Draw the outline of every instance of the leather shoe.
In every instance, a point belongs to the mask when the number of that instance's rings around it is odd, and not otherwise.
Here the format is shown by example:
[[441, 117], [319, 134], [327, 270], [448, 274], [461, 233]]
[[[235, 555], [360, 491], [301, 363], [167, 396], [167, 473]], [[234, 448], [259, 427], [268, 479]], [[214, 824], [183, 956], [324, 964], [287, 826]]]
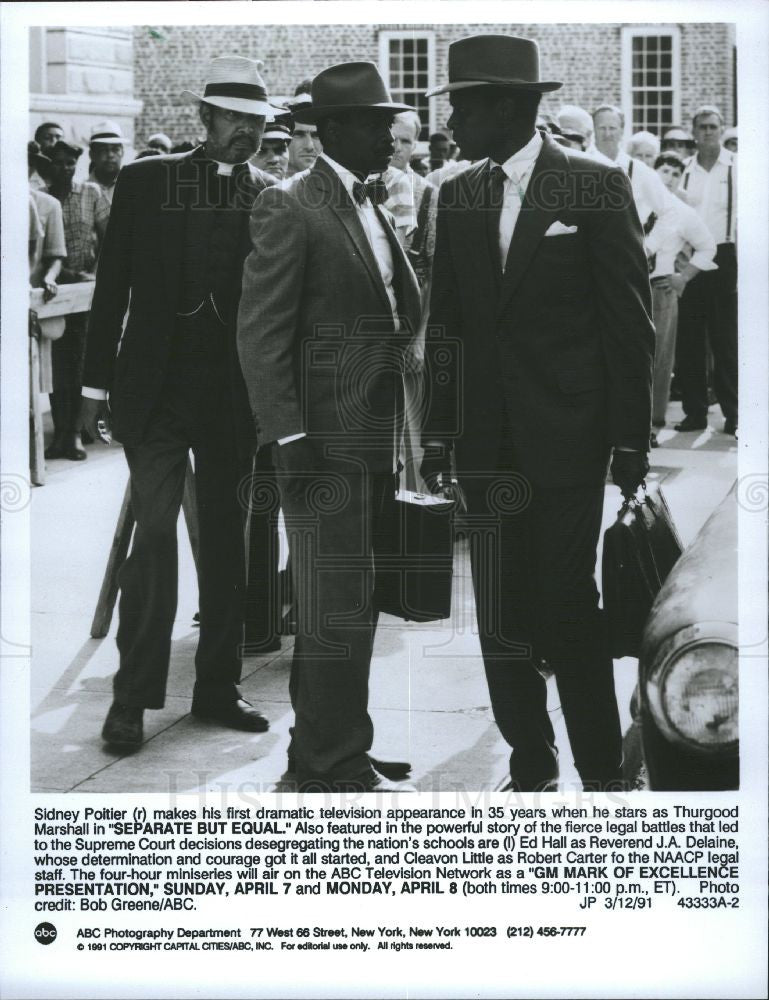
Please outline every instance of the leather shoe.
[[250, 732], [266, 732], [269, 728], [269, 721], [247, 701], [242, 698], [226, 702], [209, 702], [204, 704], [193, 699], [191, 714], [196, 718], [219, 723], [229, 728]]
[[44, 451], [44, 458], [49, 460], [63, 458], [65, 457], [65, 451], [63, 441], [55, 438], [51, 443]]
[[136, 750], [141, 746], [143, 739], [143, 715], [144, 709], [125, 705], [116, 700], [113, 701], [106, 718], [102, 730], [102, 737], [106, 744], [116, 749], [127, 750]]
[[675, 430], [681, 432], [689, 432], [705, 430], [708, 425], [706, 420], [702, 421], [698, 420], [689, 416], [688, 416], [675, 425]]
[[737, 436], [738, 428], [737, 420], [733, 418], [727, 418], [724, 423], [723, 430], [724, 433], [730, 435]]
[[[369, 756], [370, 764], [379, 775], [386, 779], [393, 781], [400, 781], [406, 778], [410, 774], [412, 767], [409, 762], [401, 761], [383, 761]], [[287, 773], [294, 773], [296, 770], [296, 757], [290, 749], [287, 753]]]
[[650, 435], [650, 448], [655, 448], [659, 447], [659, 445], [656, 433], [652, 432]]
[[309, 778], [298, 781], [297, 792], [304, 793], [386, 793], [413, 792], [417, 789], [412, 785], [401, 783], [393, 783], [375, 772], [371, 775], [365, 776], [359, 779], [327, 780], [320, 778]]

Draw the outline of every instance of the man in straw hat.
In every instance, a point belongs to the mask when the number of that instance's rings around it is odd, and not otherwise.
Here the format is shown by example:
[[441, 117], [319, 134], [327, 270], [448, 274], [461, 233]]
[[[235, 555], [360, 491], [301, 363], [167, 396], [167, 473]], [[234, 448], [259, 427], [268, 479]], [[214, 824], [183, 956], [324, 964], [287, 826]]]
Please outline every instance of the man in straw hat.
[[559, 773], [554, 734], [547, 708], [546, 683], [537, 666], [545, 659], [554, 671], [576, 766], [586, 789], [605, 789], [621, 781], [621, 736], [610, 657], [599, 610], [594, 572], [607, 466], [613, 451], [612, 474], [625, 496], [634, 494], [648, 469], [651, 368], [654, 341], [648, 275], [642, 233], [625, 174], [560, 145], [534, 128], [541, 94], [561, 86], [540, 79], [537, 44], [521, 37], [486, 35], [460, 39], [449, 48], [449, 83], [428, 94], [449, 93], [452, 109], [448, 125], [464, 153], [478, 163], [445, 182], [440, 190], [427, 355], [431, 399], [422, 441], [427, 451], [422, 472], [435, 491], [451, 472], [452, 450], [458, 478], [467, 495], [473, 576], [482, 652], [496, 721], [510, 747], [510, 790], [555, 790]]
[[[368, 711], [368, 677], [376, 624], [372, 603], [372, 545], [383, 506], [394, 503], [394, 437], [402, 404], [402, 353], [418, 323], [419, 293], [416, 279], [375, 192], [364, 183], [368, 174], [384, 172], [395, 149], [391, 129], [395, 114], [408, 108], [393, 102], [373, 63], [350, 63], [326, 68], [313, 80], [311, 103], [292, 108], [296, 120], [316, 127], [324, 149], [311, 169], [263, 192], [255, 204], [252, 226], [254, 249], [246, 263], [238, 326], [239, 351], [261, 444], [273, 442], [290, 551], [298, 626], [290, 686], [295, 722], [289, 760], [301, 791], [387, 791], [393, 787], [369, 756], [374, 729]], [[390, 777], [405, 777], [409, 765], [384, 766]]]
[[254, 449], [253, 427], [235, 346], [235, 326], [243, 261], [250, 247], [247, 221], [255, 196], [274, 180], [249, 165], [271, 111], [258, 63], [238, 56], [213, 59], [203, 94], [185, 91], [184, 97], [197, 102], [206, 134], [205, 143], [186, 154], [141, 159], [123, 169], [118, 178], [106, 237], [101, 253], [91, 313], [84, 379], [82, 421], [95, 437], [108, 438], [109, 424], [124, 448], [131, 475], [131, 497], [136, 526], [132, 550], [120, 572], [119, 668], [114, 680], [114, 699], [102, 731], [105, 742], [121, 749], [136, 749], [143, 740], [143, 710], [163, 707], [177, 597], [177, 524], [190, 448], [194, 455], [199, 534], [198, 576], [201, 619], [192, 714], [236, 729], [257, 732], [268, 729], [268, 721], [242, 697], [239, 688], [243, 631], [244, 554], [242, 487]]

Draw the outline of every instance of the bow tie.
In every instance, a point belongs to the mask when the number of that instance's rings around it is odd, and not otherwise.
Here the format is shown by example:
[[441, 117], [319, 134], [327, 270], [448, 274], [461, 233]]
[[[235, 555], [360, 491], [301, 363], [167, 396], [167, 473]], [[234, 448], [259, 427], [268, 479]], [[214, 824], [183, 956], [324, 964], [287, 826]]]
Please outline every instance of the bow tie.
[[368, 197], [373, 205], [382, 205], [387, 199], [388, 195], [385, 183], [380, 177], [375, 179], [364, 183], [360, 181], [354, 181], [352, 188], [352, 192], [353, 198], [358, 205], [362, 205]]

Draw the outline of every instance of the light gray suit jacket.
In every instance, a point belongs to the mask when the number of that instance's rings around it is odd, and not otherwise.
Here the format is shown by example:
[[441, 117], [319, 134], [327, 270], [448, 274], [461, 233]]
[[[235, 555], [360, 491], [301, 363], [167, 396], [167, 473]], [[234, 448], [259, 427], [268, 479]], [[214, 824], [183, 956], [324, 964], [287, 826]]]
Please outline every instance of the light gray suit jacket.
[[419, 289], [414, 273], [384, 213], [379, 215], [388, 235], [394, 266], [393, 288], [397, 296], [400, 330], [395, 333], [392, 311], [376, 260], [354, 205], [337, 174], [321, 158], [312, 169], [266, 191], [256, 200], [251, 217], [252, 252], [246, 261], [238, 321], [238, 350], [261, 445], [302, 432], [319, 444], [324, 454], [348, 448], [371, 467], [391, 467], [393, 441], [403, 403], [402, 354], [419, 325]]

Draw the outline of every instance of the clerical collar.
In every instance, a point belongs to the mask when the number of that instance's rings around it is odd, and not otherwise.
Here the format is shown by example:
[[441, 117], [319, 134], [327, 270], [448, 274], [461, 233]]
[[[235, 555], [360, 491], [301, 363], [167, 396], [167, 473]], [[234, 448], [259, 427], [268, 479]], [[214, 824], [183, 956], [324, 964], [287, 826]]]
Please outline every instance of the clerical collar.
[[[219, 161], [212, 158], [212, 162], [217, 163], [217, 174], [220, 175], [229, 176], [232, 174], [234, 167], [241, 164], [224, 163], [226, 162]], [[248, 161], [242, 161], [248, 165]]]

